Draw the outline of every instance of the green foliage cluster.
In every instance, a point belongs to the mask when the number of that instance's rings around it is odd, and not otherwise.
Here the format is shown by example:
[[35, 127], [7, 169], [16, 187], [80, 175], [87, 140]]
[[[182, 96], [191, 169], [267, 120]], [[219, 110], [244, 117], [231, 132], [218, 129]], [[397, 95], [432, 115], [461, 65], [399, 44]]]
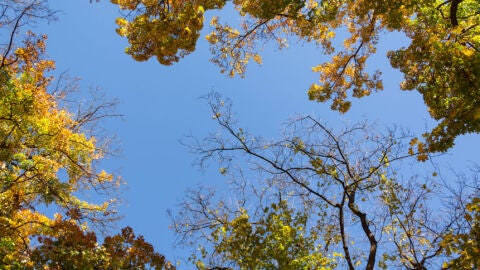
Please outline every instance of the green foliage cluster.
[[289, 208], [286, 201], [282, 201], [277, 204], [272, 204], [264, 209], [262, 215], [259, 220], [253, 221], [250, 217], [245, 209], [241, 209], [238, 215], [226, 224], [218, 227], [212, 232], [217, 252], [223, 256], [225, 260], [235, 261], [241, 269], [329, 269], [336, 264], [334, 259], [325, 257], [320, 251], [321, 247], [316, 244], [318, 236], [315, 231], [311, 232], [306, 231], [306, 223], [308, 218], [306, 213], [293, 213], [293, 210]]

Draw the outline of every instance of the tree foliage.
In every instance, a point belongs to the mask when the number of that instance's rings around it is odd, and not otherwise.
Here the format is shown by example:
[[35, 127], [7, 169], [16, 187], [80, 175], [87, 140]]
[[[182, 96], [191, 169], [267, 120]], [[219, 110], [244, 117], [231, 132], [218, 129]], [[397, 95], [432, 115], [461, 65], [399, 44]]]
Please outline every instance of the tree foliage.
[[[191, 258], [200, 269], [347, 269], [402, 268], [423, 270], [429, 268], [466, 269], [479, 267], [480, 206], [478, 180], [476, 176], [454, 188], [433, 177], [410, 176], [396, 165], [413, 157], [425, 162], [431, 153], [449, 150], [458, 135], [479, 131], [480, 3], [476, 0], [369, 1], [261, 0], [233, 0], [232, 4], [242, 19], [239, 25], [228, 25], [215, 16], [210, 22], [213, 31], [206, 36], [213, 54], [212, 61], [231, 76], [244, 75], [249, 61], [262, 62], [261, 50], [264, 43], [272, 39], [282, 49], [294, 38], [316, 44], [331, 59], [312, 68], [321, 78], [308, 89], [309, 99], [321, 102], [332, 101], [331, 109], [344, 113], [351, 107], [349, 96], [360, 98], [383, 89], [381, 72], [368, 69], [367, 64], [384, 32], [400, 31], [410, 40], [408, 46], [388, 52], [389, 63], [405, 75], [400, 89], [420, 91], [430, 113], [439, 123], [422, 141], [403, 132], [376, 133], [365, 122], [339, 130], [330, 129], [314, 117], [306, 116], [290, 122], [283, 138], [274, 142], [255, 137], [233, 124], [229, 104], [214, 97], [210, 103], [214, 119], [223, 130], [225, 137], [214, 135], [191, 146], [200, 157], [200, 166], [213, 157], [221, 163], [220, 173], [232, 177], [235, 194], [232, 198], [216, 200], [200, 191], [193, 191], [184, 200], [180, 214], [175, 217], [175, 229], [183, 239], [199, 246], [200, 257], [195, 253]], [[74, 113], [63, 105], [64, 94], [52, 85], [55, 62], [45, 58], [46, 36], [19, 32], [25, 27], [54, 17], [46, 1], [27, 1], [7, 0], [0, 3], [0, 33], [6, 37], [0, 48], [0, 269], [176, 269], [150, 244], [128, 227], [100, 243], [90, 226], [102, 226], [115, 219], [114, 198], [109, 199], [120, 180], [111, 174], [97, 168], [97, 164], [108, 152], [90, 125], [109, 115], [103, 110], [110, 108], [110, 103], [94, 105], [86, 111]], [[111, 0], [127, 13], [116, 21], [118, 34], [127, 38], [130, 44], [126, 52], [140, 62], [155, 56], [161, 64], [170, 65], [194, 51], [204, 25], [206, 11], [224, 9], [227, 0]], [[233, 164], [238, 152], [260, 173], [258, 182], [242, 181]], [[83, 200], [81, 192], [92, 192], [110, 197], [99, 203]], [[343, 49], [336, 45], [343, 40]]]
[[54, 68], [54, 62], [41, 58], [45, 48], [44, 37], [37, 38], [31, 32], [24, 45], [16, 49], [14, 54], [9, 58], [1, 69], [0, 130], [1, 135], [0, 154], [2, 187], [0, 200], [1, 208], [1, 238], [8, 237], [16, 250], [9, 255], [18, 260], [24, 256], [31, 236], [37, 234], [49, 234], [51, 228], [56, 226], [57, 221], [41, 213], [37, 208], [47, 205], [53, 204], [60, 208], [66, 216], [75, 220], [89, 220], [100, 223], [112, 213], [108, 206], [114, 201], [106, 201], [100, 204], [93, 204], [83, 200], [77, 195], [80, 190], [87, 188], [108, 190], [118, 180], [110, 174], [96, 169], [94, 163], [105, 154], [105, 149], [100, 148], [94, 137], [87, 137], [81, 130], [81, 125], [87, 121], [76, 121], [69, 112], [57, 106], [57, 101], [47, 90], [52, 79], [44, 74]]
[[122, 269], [143, 269], [172, 270], [176, 268], [172, 264], [165, 260], [165, 257], [154, 251], [153, 247], [150, 243], [146, 242], [142, 236], [136, 236], [130, 227], [123, 228], [120, 233], [113, 236], [107, 236], [104, 240], [102, 246], [98, 243], [95, 233], [90, 231], [86, 231], [74, 223], [67, 221], [60, 225], [55, 227], [56, 233], [54, 237], [46, 236], [40, 236], [38, 240], [40, 244], [31, 251], [31, 259], [33, 262], [33, 269], [45, 269], [45, 267], [50, 267], [47, 269], [94, 269], [99, 270]]
[[449, 232], [443, 239], [441, 244], [444, 250], [447, 255], [455, 255], [454, 259], [444, 264], [443, 267], [447, 269], [474, 269], [480, 267], [480, 257], [478, 256], [480, 253], [480, 198], [477, 196], [465, 204], [466, 211], [464, 215], [466, 230], [465, 232], [459, 233]]
[[[210, 159], [218, 160], [221, 164], [220, 173], [231, 176], [230, 182], [234, 197], [215, 199], [210, 195], [197, 190], [194, 196], [187, 196], [182, 206], [182, 210], [175, 221], [175, 228], [181, 236], [194, 242], [207, 239], [208, 245], [202, 256], [222, 256], [224, 264], [231, 264], [234, 269], [252, 269], [243, 256], [254, 254], [249, 260], [268, 269], [289, 269], [280, 267], [281, 259], [270, 265], [275, 256], [256, 251], [256, 246], [268, 254], [269, 244], [276, 246], [276, 254], [290, 263], [299, 262], [292, 251], [282, 255], [282, 246], [304, 247], [306, 254], [317, 255], [316, 262], [322, 262], [321, 266], [326, 268], [351, 269], [363, 268], [367, 269], [384, 268], [428, 269], [461, 265], [466, 268], [477, 265], [478, 244], [476, 240], [478, 224], [477, 216], [479, 191], [476, 177], [458, 184], [461, 192], [437, 176], [435, 171], [432, 176], [420, 176], [401, 170], [401, 163], [424, 154], [405, 149], [411, 137], [402, 132], [391, 130], [384, 134], [373, 131], [365, 122], [338, 130], [328, 128], [313, 117], [302, 117], [288, 124], [283, 138], [276, 141], [268, 141], [251, 135], [234, 124], [228, 102], [224, 102], [214, 95], [210, 104], [215, 119], [223, 131], [191, 144], [192, 150], [200, 155], [199, 164], [203, 166]], [[246, 173], [236, 171], [236, 161], [244, 156], [251, 169], [260, 172], [249, 177], [261, 177], [265, 181], [241, 180]], [[288, 243], [273, 241], [280, 232], [285, 234], [281, 238]], [[304, 269], [315, 269], [320, 266], [299, 265]], [[268, 208], [271, 203], [274, 209]]]
[[123, 18], [118, 18], [116, 22], [119, 27], [117, 30], [118, 35], [126, 36], [131, 46], [126, 49], [126, 53], [130, 54], [136, 61], [144, 61], [155, 55], [161, 64], [168, 65], [178, 61], [182, 57], [194, 51], [196, 43], [199, 37], [199, 32], [203, 27], [204, 19], [203, 14], [206, 9], [221, 8], [226, 2], [222, 0], [214, 1], [168, 1], [112, 0], [112, 3], [119, 5], [123, 9], [135, 11], [130, 22]]
[[[55, 62], [45, 58], [46, 36], [38, 36], [31, 32], [21, 33], [25, 26], [33, 24], [39, 20], [52, 19], [54, 13], [49, 9], [45, 1], [19, 1], [7, 0], [0, 3], [0, 32], [8, 37], [1, 46], [0, 65], [0, 269], [175, 269], [141, 236], [136, 237], [131, 228], [124, 228], [120, 234], [106, 238], [101, 246], [97, 241], [96, 234], [89, 227], [103, 228], [108, 223], [116, 219], [115, 200], [115, 189], [120, 183], [118, 177], [97, 168], [97, 164], [108, 152], [108, 146], [96, 135], [95, 124], [108, 116], [113, 103], [108, 102], [86, 106], [87, 110], [82, 110], [79, 102], [72, 102], [79, 105], [75, 113], [67, 110], [65, 96], [70, 89], [59, 89], [61, 83], [52, 84], [54, 78], [48, 75], [55, 69]], [[92, 192], [97, 195], [96, 202], [85, 201], [81, 196]], [[22, 42], [16, 41], [20, 37], [24, 38]]]
[[240, 209], [238, 216], [223, 226], [219, 227], [213, 233], [214, 239], [221, 239], [216, 246], [216, 252], [224, 255], [224, 259], [238, 262], [238, 266], [243, 269], [318, 269], [325, 268], [333, 262], [318, 252], [319, 248], [315, 246], [316, 234], [308, 235], [308, 232], [304, 232], [304, 228], [307, 221], [306, 213], [298, 213], [294, 215], [293, 211], [289, 209], [285, 201], [281, 201], [277, 204], [274, 203], [267, 207], [263, 211], [263, 216], [257, 221], [252, 220], [245, 209]]
[[[232, 210], [223, 201], [217, 204], [213, 204], [214, 196], [213, 189], [209, 192], [202, 188], [200, 189], [190, 190], [182, 205], [182, 211], [175, 217], [175, 229], [186, 242], [191, 241], [193, 236], [204, 229], [208, 228], [199, 238], [195, 238], [192, 244], [198, 246], [199, 254], [193, 254], [190, 259], [195, 263], [198, 269], [211, 269], [216, 265], [226, 265], [243, 269], [329, 269], [335, 265], [335, 258], [325, 256], [322, 252], [323, 248], [318, 243], [319, 236], [315, 230], [309, 230], [309, 216], [307, 212], [294, 209], [289, 206], [287, 201], [281, 199], [264, 207], [259, 205], [249, 209], [244, 205]], [[255, 197], [249, 196], [247, 200], [250, 205], [255, 201]], [[210, 255], [209, 248], [213, 249]], [[247, 196], [246, 192], [241, 196]]]
[[[440, 123], [431, 132], [424, 134], [429, 151], [445, 151], [453, 146], [454, 140], [458, 135], [480, 131], [479, 105], [478, 100], [480, 85], [480, 26], [479, 2], [475, 0], [372, 1], [260, 0], [234, 0], [232, 3], [242, 19], [239, 25], [222, 24], [217, 16], [210, 21], [212, 32], [205, 37], [211, 43], [212, 61], [231, 76], [244, 74], [250, 60], [261, 63], [260, 51], [265, 42], [272, 40], [281, 48], [286, 47], [289, 40], [295, 38], [318, 45], [324, 54], [331, 56], [330, 60], [311, 68], [320, 75], [318, 82], [312, 84], [308, 91], [309, 99], [321, 102], [332, 101], [331, 108], [343, 113], [349, 110], [351, 103], [347, 97], [361, 98], [383, 88], [380, 70], [367, 69], [368, 58], [375, 54], [378, 43], [384, 32], [401, 32], [410, 40], [409, 45], [399, 49], [393, 48], [387, 53], [392, 67], [399, 69], [405, 76], [400, 88], [404, 90], [416, 90], [421, 93], [432, 117]], [[111, 0], [129, 13], [125, 17], [117, 19], [118, 33], [128, 38], [130, 45], [126, 51], [141, 62], [155, 55], [161, 64], [171, 64], [193, 51], [204, 23], [204, 11], [224, 8], [227, 0], [186, 1], [182, 0]], [[418, 148], [425, 148], [424, 144], [418, 144]], [[345, 37], [341, 41], [336, 36]], [[338, 45], [343, 40], [343, 47]]]

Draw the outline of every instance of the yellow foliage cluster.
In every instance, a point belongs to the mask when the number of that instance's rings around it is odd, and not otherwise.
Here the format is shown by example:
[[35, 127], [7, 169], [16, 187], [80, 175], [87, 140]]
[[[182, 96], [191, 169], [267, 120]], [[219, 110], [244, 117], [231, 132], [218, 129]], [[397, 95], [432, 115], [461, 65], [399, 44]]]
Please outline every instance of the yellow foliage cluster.
[[37, 235], [55, 236], [55, 226], [63, 222], [61, 214], [52, 219], [38, 209], [54, 203], [73, 223], [86, 218], [95, 221], [100, 216], [109, 215], [109, 201], [101, 205], [92, 204], [82, 200], [75, 195], [79, 189], [88, 186], [106, 187], [115, 181], [114, 177], [104, 171], [96, 173], [93, 163], [103, 156], [103, 150], [96, 145], [95, 139], [79, 132], [79, 124], [72, 114], [59, 107], [54, 97], [47, 91], [52, 78], [45, 75], [54, 68], [54, 61], [43, 59], [46, 36], [37, 37], [30, 32], [23, 46], [15, 50], [15, 55], [10, 56], [5, 65], [0, 68], [0, 194], [0, 255], [8, 256], [3, 262], [19, 262], [28, 266], [29, 259], [28, 252], [30, 239]]
[[301, 213], [296, 213], [288, 206], [285, 200], [264, 209], [264, 216], [254, 222], [246, 209], [240, 209], [237, 215], [230, 220], [225, 220], [222, 225], [217, 227], [212, 233], [217, 252], [221, 254], [225, 261], [231, 260], [236, 262], [240, 269], [271, 269], [275, 268], [282, 269], [331, 269], [335, 267], [336, 263], [334, 258], [326, 257], [319, 251], [321, 247], [316, 244], [318, 235], [313, 232], [305, 231], [304, 227], [308, 217]]
[[470, 231], [462, 234], [458, 234], [448, 233], [442, 241], [441, 245], [447, 255], [458, 254], [456, 258], [448, 262], [444, 263], [443, 267], [447, 269], [478, 269], [480, 265], [480, 198], [476, 197], [465, 206], [467, 211], [465, 215]]
[[138, 9], [143, 11], [137, 14], [131, 13], [125, 18], [118, 18], [116, 22], [118, 26], [117, 31], [118, 34], [127, 38], [131, 45], [126, 49], [126, 53], [131, 55], [136, 61], [147, 61], [151, 56], [156, 56], [159, 62], [165, 65], [170, 65], [186, 55], [194, 51], [199, 35], [200, 30], [203, 28], [205, 10], [223, 7], [225, 0], [191, 1], [180, 0], [172, 1], [130, 0], [112, 0], [111, 2], [117, 5], [122, 9], [131, 11]]

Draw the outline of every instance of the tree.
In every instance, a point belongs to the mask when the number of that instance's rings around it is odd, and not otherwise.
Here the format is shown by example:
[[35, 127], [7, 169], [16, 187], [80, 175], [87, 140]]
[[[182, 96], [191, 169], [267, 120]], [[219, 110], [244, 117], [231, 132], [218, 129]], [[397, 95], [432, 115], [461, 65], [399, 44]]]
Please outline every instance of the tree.
[[[466, 229], [461, 232], [457, 233], [451, 231], [446, 234], [441, 243], [441, 245], [445, 253], [450, 256], [454, 254], [454, 259], [444, 264], [442, 268], [449, 269], [474, 269], [480, 267], [480, 259], [478, 255], [480, 252], [480, 200], [478, 196], [478, 186], [476, 186], [477, 192], [477, 196], [470, 198], [470, 201], [466, 201], [462, 203], [462, 207], [464, 207], [464, 224], [462, 224]], [[474, 179], [479, 183], [478, 182], [478, 178]]]
[[45, 267], [48, 269], [101, 269], [100, 267], [106, 266], [109, 257], [105, 250], [98, 246], [97, 239], [95, 233], [91, 231], [86, 231], [79, 226], [75, 222], [67, 221], [61, 221], [53, 228], [55, 232], [51, 236], [47, 235], [40, 235], [37, 239], [39, 244], [33, 247], [30, 253], [30, 259], [32, 262], [32, 269], [41, 269]]
[[[360, 98], [383, 89], [380, 70], [371, 72], [367, 67], [368, 58], [376, 52], [376, 47], [383, 33], [397, 31], [403, 33], [411, 43], [407, 47], [387, 52], [392, 66], [404, 73], [404, 80], [399, 87], [403, 90], [416, 90], [421, 93], [432, 117], [440, 123], [431, 132], [424, 134], [425, 142], [417, 141], [417, 148], [434, 152], [442, 152], [452, 147], [457, 136], [480, 131], [479, 108], [478, 100], [480, 85], [480, 26], [479, 2], [475, 0], [376, 1], [254, 0], [236, 0], [232, 2], [243, 20], [238, 27], [220, 23], [219, 17], [213, 17], [210, 23], [213, 29], [205, 38], [212, 44], [213, 62], [220, 66], [221, 71], [233, 76], [237, 74], [243, 76], [250, 60], [261, 63], [260, 52], [264, 43], [271, 40], [277, 43], [279, 48], [286, 47], [289, 40], [295, 38], [318, 45], [323, 53], [331, 56], [330, 60], [311, 68], [321, 76], [317, 83], [313, 83], [308, 91], [309, 99], [320, 102], [332, 101], [331, 109], [344, 113], [349, 110], [351, 103], [347, 98], [352, 97]], [[227, 0], [197, 0], [193, 1], [177, 0], [110, 0], [122, 9], [127, 11], [125, 16], [117, 19], [118, 33], [128, 39], [130, 45], [125, 51], [137, 60], [144, 61], [155, 55], [161, 64], [169, 65], [194, 51], [204, 23], [204, 13], [209, 10], [223, 9]], [[342, 40], [336, 39], [336, 35], [346, 37]], [[337, 46], [343, 40], [343, 49]]]
[[150, 243], [146, 242], [142, 236], [136, 236], [130, 227], [123, 228], [120, 233], [113, 236], [107, 236], [101, 246], [98, 242], [95, 233], [91, 231], [87, 232], [74, 223], [67, 221], [61, 224], [61, 226], [56, 226], [57, 233], [55, 237], [41, 236], [38, 238], [40, 245], [35, 247], [31, 252], [31, 259], [33, 262], [33, 269], [44, 269], [44, 267], [50, 267], [47, 269], [94, 269], [98, 270], [123, 269], [159, 269], [172, 270], [176, 268], [172, 264], [165, 260], [165, 257], [154, 251], [153, 247]]
[[13, 248], [9, 255], [21, 261], [28, 249], [29, 239], [34, 234], [48, 234], [51, 228], [55, 226], [56, 221], [37, 210], [40, 206], [55, 204], [65, 215], [74, 220], [88, 220], [100, 224], [113, 213], [109, 205], [115, 201], [106, 201], [100, 204], [93, 204], [83, 200], [77, 195], [79, 191], [88, 188], [107, 191], [116, 185], [117, 179], [104, 171], [100, 171], [95, 168], [95, 161], [101, 158], [106, 152], [96, 142], [95, 137], [87, 137], [82, 131], [82, 125], [96, 117], [101, 117], [101, 111], [82, 121], [78, 121], [67, 111], [58, 107], [55, 98], [47, 90], [52, 79], [44, 75], [55, 66], [53, 61], [41, 59], [45, 48], [44, 37], [37, 38], [34, 34], [30, 33], [23, 47], [16, 48], [14, 55], [8, 57], [1, 69], [0, 130], [2, 141], [0, 142], [1, 166], [0, 172], [2, 183], [0, 202], [2, 214], [0, 236], [4, 241], [8, 240]]
[[[417, 270], [453, 265], [458, 261], [466, 260], [464, 266], [477, 265], [470, 260], [475, 257], [477, 243], [466, 239], [477, 234], [476, 207], [479, 196], [476, 178], [459, 184], [460, 192], [438, 177], [436, 172], [423, 177], [402, 170], [401, 162], [426, 154], [405, 146], [411, 138], [407, 133], [390, 130], [385, 134], [373, 131], [365, 122], [340, 130], [330, 129], [313, 117], [302, 117], [288, 124], [283, 139], [271, 142], [250, 135], [243, 129], [236, 127], [231, 116], [229, 104], [213, 94], [210, 101], [213, 116], [223, 131], [200, 141], [194, 140], [190, 145], [195, 153], [199, 154], [199, 165], [204, 166], [209, 159], [217, 159], [221, 165], [220, 173], [231, 176], [232, 196], [222, 199], [213, 199], [212, 195], [197, 191], [186, 197], [179, 214], [175, 220], [175, 228], [186, 244], [190, 240], [194, 243], [202, 239], [207, 241], [202, 256], [221, 256], [220, 262], [229, 264], [240, 269], [252, 268], [243, 257], [251, 253], [256, 265], [267, 265], [272, 261], [278, 262], [265, 268], [280, 269], [281, 260], [272, 255], [264, 256], [253, 248], [267, 246], [261, 250], [268, 252], [269, 243], [275, 245], [279, 256], [292, 263], [299, 258], [289, 258], [295, 253], [290, 251], [282, 255], [280, 245], [290, 246], [281, 242], [272, 241], [279, 231], [293, 233], [283, 239], [293, 246], [303, 246], [305, 254], [315, 255], [324, 261], [323, 266], [342, 269], [366, 269], [398, 267]], [[243, 180], [245, 173], [236, 171], [240, 157], [253, 170], [260, 173], [247, 178], [259, 177], [265, 181]]]
[[[65, 95], [73, 89], [61, 89], [62, 83], [52, 84], [54, 78], [47, 75], [55, 68], [55, 62], [45, 58], [46, 36], [38, 36], [31, 32], [22, 35], [19, 30], [40, 20], [51, 19], [54, 13], [49, 9], [45, 1], [17, 1], [7, 0], [0, 3], [0, 32], [8, 33], [6, 43], [1, 45], [0, 66], [0, 269], [144, 269], [148, 267], [158, 269], [175, 269], [140, 236], [136, 237], [131, 228], [124, 228], [121, 234], [106, 238], [102, 246], [97, 242], [95, 233], [90, 227], [101, 229], [107, 224], [117, 219], [115, 207], [115, 191], [120, 182], [118, 177], [97, 168], [97, 163], [109, 152], [101, 137], [96, 136], [95, 124], [111, 114], [112, 102], [85, 104], [68, 101]], [[94, 192], [97, 196], [95, 203], [81, 199], [85, 194]], [[79, 105], [74, 114], [67, 109], [68, 105]], [[20, 37], [24, 38], [22, 44], [15, 40]]]
[[[192, 235], [198, 233], [206, 228], [206, 233], [194, 239], [192, 244], [199, 246], [200, 254], [193, 254], [190, 259], [200, 269], [215, 269], [214, 265], [229, 265], [223, 268], [237, 267], [243, 269], [329, 269], [335, 265], [335, 259], [325, 256], [321, 252], [322, 248], [317, 242], [319, 236], [315, 230], [308, 231], [309, 216], [307, 212], [295, 210], [289, 206], [287, 201], [281, 200], [264, 207], [259, 206], [255, 209], [248, 210], [245, 206], [241, 206], [237, 209], [227, 209], [223, 203], [216, 205], [212, 203], [214, 191], [204, 193], [204, 189], [188, 191], [187, 199], [183, 202], [181, 211], [175, 219], [175, 229], [186, 242], [191, 241]], [[209, 254], [210, 245], [214, 254]], [[250, 196], [249, 205], [253, 201]]]

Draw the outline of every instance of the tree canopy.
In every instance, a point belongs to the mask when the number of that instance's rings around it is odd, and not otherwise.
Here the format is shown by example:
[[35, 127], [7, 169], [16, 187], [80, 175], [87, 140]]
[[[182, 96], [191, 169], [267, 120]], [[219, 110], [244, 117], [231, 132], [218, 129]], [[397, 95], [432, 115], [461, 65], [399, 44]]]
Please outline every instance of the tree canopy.
[[[211, 32], [205, 36], [210, 45], [213, 63], [229, 76], [245, 76], [250, 60], [262, 64], [262, 47], [271, 41], [283, 49], [293, 41], [312, 42], [329, 61], [311, 67], [320, 77], [308, 90], [309, 100], [331, 103], [331, 109], [345, 114], [351, 106], [351, 97], [360, 98], [384, 89], [381, 71], [370, 67], [379, 43], [390, 32], [401, 32], [409, 42], [404, 48], [390, 48], [386, 56], [392, 67], [405, 75], [399, 89], [419, 91], [437, 126], [420, 138], [400, 129], [377, 129], [366, 121], [334, 129], [311, 115], [301, 116], [287, 123], [282, 138], [269, 140], [255, 136], [236, 125], [229, 102], [215, 93], [208, 96], [212, 117], [220, 130], [201, 140], [194, 138], [187, 146], [197, 155], [200, 168], [212, 160], [219, 162], [219, 173], [228, 178], [231, 197], [216, 197], [214, 190], [192, 189], [181, 199], [179, 212], [172, 215], [174, 229], [183, 244], [195, 246], [189, 260], [199, 269], [380, 269], [401, 268], [420, 270], [431, 268], [448, 269], [476, 269], [480, 267], [480, 168], [473, 166], [471, 176], [458, 175], [455, 181], [439, 177], [435, 167], [435, 153], [449, 151], [458, 135], [480, 132], [480, 2], [476, 0], [365, 1], [283, 0], [110, 0], [124, 12], [116, 21], [118, 34], [130, 42], [125, 52], [140, 62], [155, 56], [162, 65], [172, 65], [194, 51], [205, 23], [206, 12], [221, 14], [210, 19]], [[47, 0], [29, 1], [5, 0], [0, 5], [0, 72], [0, 269], [173, 269], [177, 268], [128, 225], [118, 233], [98, 236], [118, 218], [116, 207], [120, 177], [99, 168], [104, 157], [109, 154], [109, 146], [95, 127], [108, 116], [114, 103], [98, 100], [88, 105], [67, 96], [75, 86], [54, 76], [55, 62], [46, 56], [46, 36], [28, 31], [33, 24], [56, 17]], [[234, 25], [220, 12], [234, 6], [241, 21]], [[435, 169], [430, 171], [422, 161], [429, 159]]]
[[[455, 138], [460, 135], [480, 131], [479, 103], [478, 99], [480, 86], [480, 25], [479, 2], [475, 0], [375, 1], [255, 0], [236, 0], [231, 1], [242, 20], [239, 26], [221, 22], [221, 17], [213, 17], [209, 23], [213, 31], [205, 37], [211, 43], [212, 61], [231, 76], [243, 75], [250, 60], [261, 63], [262, 44], [273, 40], [281, 49], [294, 39], [316, 44], [322, 53], [330, 56], [330, 60], [313, 67], [313, 71], [319, 73], [319, 81], [312, 84], [307, 94], [311, 100], [322, 102], [331, 101], [331, 109], [346, 113], [351, 105], [350, 97], [360, 98], [383, 89], [381, 71], [374, 68], [374, 63], [368, 61], [369, 57], [375, 54], [379, 40], [388, 32], [401, 32], [409, 39], [409, 45], [400, 49], [392, 48], [387, 55], [393, 68], [400, 70], [404, 75], [404, 80], [399, 87], [403, 90], [416, 90], [421, 94], [432, 118], [438, 121], [438, 125], [429, 132], [424, 134], [425, 142], [417, 142], [418, 148], [435, 152], [445, 151], [453, 146]], [[225, 0], [198, 0], [194, 1], [176, 0], [111, 0], [125, 11], [125, 16], [117, 19], [119, 35], [126, 37], [130, 45], [125, 51], [140, 62], [155, 56], [161, 64], [170, 65], [194, 51], [204, 24], [204, 12], [221, 9], [229, 2]]]
[[[191, 189], [183, 199], [181, 210], [174, 220], [175, 229], [186, 245], [190, 243], [202, 252], [191, 257], [201, 265], [222, 265], [236, 269], [389, 269], [395, 268], [416, 269], [473, 269], [479, 265], [478, 246], [478, 221], [479, 171], [477, 167], [470, 176], [459, 176], [457, 181], [441, 179], [435, 171], [421, 173], [405, 170], [402, 163], [425, 154], [406, 149], [412, 136], [400, 130], [390, 129], [383, 133], [364, 122], [340, 129], [329, 128], [311, 116], [301, 117], [288, 123], [283, 137], [277, 140], [268, 140], [251, 134], [238, 126], [232, 116], [229, 103], [212, 94], [210, 101], [213, 115], [221, 130], [202, 140], [193, 140], [190, 145], [193, 152], [199, 154], [198, 165], [206, 166], [210, 160], [219, 162], [220, 172], [228, 178], [231, 195], [216, 196], [214, 191], [202, 189]], [[246, 167], [255, 173], [249, 173], [241, 167]], [[417, 163], [424, 172], [425, 166]]]
[[[67, 83], [63, 90], [61, 78], [54, 84], [54, 77], [50, 76], [55, 67], [55, 61], [46, 58], [46, 35], [38, 36], [32, 32], [20, 33], [20, 29], [41, 19], [50, 19], [54, 16], [44, 1], [8, 1], [0, 3], [0, 31], [9, 33], [6, 43], [2, 43], [0, 61], [0, 269], [147, 269], [175, 269], [141, 236], [136, 236], [131, 228], [124, 228], [120, 234], [106, 237], [103, 245], [97, 242], [96, 234], [92, 227], [102, 229], [117, 218], [115, 206], [116, 198], [116, 187], [121, 183], [120, 178], [97, 168], [98, 162], [108, 153], [108, 146], [96, 133], [95, 124], [108, 116], [113, 103], [109, 102], [89, 104], [83, 104], [79, 101], [69, 101], [65, 98], [74, 87]], [[96, 195], [95, 203], [84, 199], [88, 192]], [[74, 112], [70, 111], [69, 105], [77, 105]], [[81, 105], [87, 105], [85, 111]]]
[[89, 120], [78, 121], [67, 111], [58, 107], [54, 96], [49, 93], [47, 89], [52, 79], [44, 74], [54, 67], [54, 62], [41, 58], [45, 48], [44, 37], [37, 38], [34, 34], [29, 34], [24, 46], [16, 49], [14, 54], [7, 59], [1, 70], [1, 83], [0, 118], [2, 139], [1, 146], [1, 160], [2, 190], [1, 194], [2, 216], [2, 240], [6, 242], [1, 246], [15, 248], [9, 252], [12, 259], [21, 260], [25, 253], [31, 236], [39, 234], [49, 234], [49, 230], [64, 219], [59, 215], [53, 219], [48, 217], [37, 210], [38, 206], [54, 204], [60, 208], [65, 215], [75, 220], [87, 219], [96, 222], [100, 222], [111, 213], [109, 200], [102, 204], [93, 204], [83, 200], [76, 195], [79, 190], [87, 188], [108, 189], [109, 184], [115, 184], [116, 178], [104, 171], [97, 171], [94, 166], [94, 162], [102, 157], [105, 152], [96, 142], [95, 138], [86, 136], [81, 130], [81, 126]]

